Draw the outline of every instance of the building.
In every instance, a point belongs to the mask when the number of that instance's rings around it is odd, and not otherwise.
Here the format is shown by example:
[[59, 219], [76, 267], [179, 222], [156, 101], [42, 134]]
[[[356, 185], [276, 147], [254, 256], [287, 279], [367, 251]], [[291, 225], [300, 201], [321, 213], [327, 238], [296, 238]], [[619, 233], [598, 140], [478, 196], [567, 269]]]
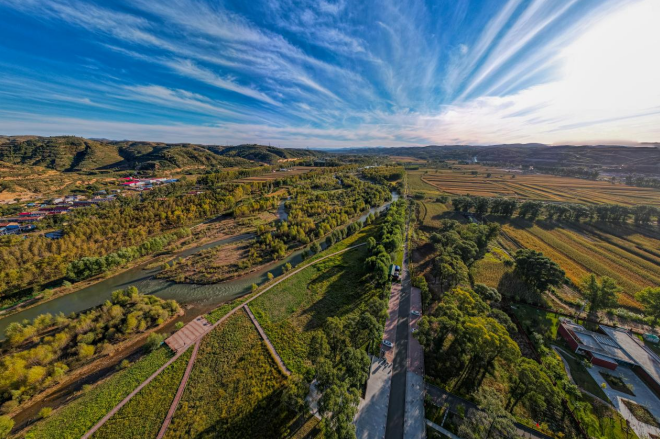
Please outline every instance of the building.
[[568, 319], [562, 319], [558, 328], [558, 332], [566, 341], [574, 352], [586, 356], [592, 364], [613, 370], [620, 366], [628, 367], [660, 397], [660, 358], [632, 333], [623, 329], [599, 325], [598, 332], [590, 331]]

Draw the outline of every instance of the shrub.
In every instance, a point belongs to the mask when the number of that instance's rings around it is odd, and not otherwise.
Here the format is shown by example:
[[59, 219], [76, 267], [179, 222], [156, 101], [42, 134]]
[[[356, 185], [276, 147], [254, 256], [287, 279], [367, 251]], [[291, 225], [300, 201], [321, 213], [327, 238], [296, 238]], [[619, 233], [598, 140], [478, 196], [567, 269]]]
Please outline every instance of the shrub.
[[50, 407], [44, 407], [39, 411], [38, 416], [41, 419], [49, 417], [52, 413], [53, 409]]
[[150, 352], [154, 351], [164, 342], [165, 338], [164, 334], [159, 334], [154, 332], [149, 335], [145, 344], [145, 348]]
[[8, 416], [4, 415], [0, 417], [0, 438], [4, 438], [8, 437], [9, 434], [14, 425], [14, 421]]

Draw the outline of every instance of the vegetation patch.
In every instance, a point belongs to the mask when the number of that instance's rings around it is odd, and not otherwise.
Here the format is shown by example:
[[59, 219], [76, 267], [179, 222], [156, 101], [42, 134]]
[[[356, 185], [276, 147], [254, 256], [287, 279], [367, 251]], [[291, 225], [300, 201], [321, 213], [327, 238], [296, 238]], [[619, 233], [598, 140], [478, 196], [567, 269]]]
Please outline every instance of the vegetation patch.
[[2, 357], [0, 364], [0, 402], [15, 407], [28, 400], [46, 388], [56, 385], [72, 370], [82, 367], [102, 355], [112, 351], [112, 345], [135, 336], [151, 328], [162, 324], [181, 311], [179, 305], [173, 300], [167, 301], [151, 295], [141, 295], [135, 287], [131, 287], [126, 290], [119, 290], [112, 293], [112, 299], [107, 301], [103, 305], [86, 312], [66, 317], [61, 314], [55, 317], [49, 314], [39, 315], [31, 324], [11, 323], [5, 332], [7, 338], [3, 347], [11, 350]]
[[639, 421], [657, 428], [660, 428], [660, 423], [652, 414], [647, 408], [632, 401], [621, 398], [623, 402], [633, 415]]
[[631, 387], [633, 386], [626, 385], [622, 378], [600, 371], [599, 373], [614, 390], [633, 396], [635, 396]]
[[285, 381], [270, 356], [255, 327], [244, 312], [234, 314], [225, 322], [208, 334], [203, 340], [185, 392], [166, 435], [167, 438], [210, 437], [252, 438], [257, 437], [284, 437], [294, 417], [289, 409], [281, 403], [281, 392], [285, 385]]
[[91, 438], [96, 439], [126, 439], [133, 438], [138, 439], [155, 437], [161, 427], [179, 386], [193, 349], [188, 349], [185, 353], [169, 366], [157, 377], [136, 395], [98, 430]]
[[26, 435], [26, 439], [67, 439], [79, 437], [86, 432], [140, 384], [171, 358], [172, 352], [167, 348], [163, 347], [153, 352], [126, 369], [120, 371], [73, 399], [70, 403], [55, 411], [47, 418], [37, 423]]
[[366, 303], [375, 294], [362, 284], [361, 279], [367, 274], [363, 263], [367, 253], [366, 247], [361, 247], [330, 258], [306, 268], [290, 278], [282, 282], [252, 302], [250, 307], [266, 333], [287, 366], [295, 372], [302, 373], [310, 366], [307, 360], [309, 345], [313, 332], [320, 329], [327, 318], [333, 316], [344, 317]]

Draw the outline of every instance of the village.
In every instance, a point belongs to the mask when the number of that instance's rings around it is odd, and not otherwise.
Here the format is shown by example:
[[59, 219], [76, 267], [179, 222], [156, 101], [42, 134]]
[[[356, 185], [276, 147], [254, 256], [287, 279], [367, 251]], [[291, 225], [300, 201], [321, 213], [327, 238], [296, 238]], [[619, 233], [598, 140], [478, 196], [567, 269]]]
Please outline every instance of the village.
[[[113, 201], [120, 196], [125, 196], [124, 191], [133, 191], [140, 192], [152, 190], [156, 186], [170, 184], [178, 181], [177, 179], [161, 178], [149, 178], [121, 177], [116, 184], [122, 188], [98, 190], [90, 196], [79, 194], [72, 194], [45, 200], [41, 203], [33, 202], [25, 204], [25, 210], [12, 215], [0, 218], [0, 236], [9, 235], [20, 235], [38, 230], [36, 223], [51, 215], [60, 215], [68, 213], [73, 209], [92, 206]], [[45, 238], [58, 239], [64, 234], [59, 230], [44, 233]]]

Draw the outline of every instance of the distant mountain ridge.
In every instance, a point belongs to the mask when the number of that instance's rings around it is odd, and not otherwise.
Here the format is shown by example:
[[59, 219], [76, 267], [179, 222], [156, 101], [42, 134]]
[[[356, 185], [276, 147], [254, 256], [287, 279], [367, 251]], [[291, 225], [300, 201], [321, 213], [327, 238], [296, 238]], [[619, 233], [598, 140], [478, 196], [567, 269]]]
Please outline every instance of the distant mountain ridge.
[[432, 145], [420, 147], [359, 148], [334, 150], [335, 153], [385, 156], [405, 156], [428, 160], [466, 160], [471, 161], [476, 157], [478, 162], [507, 163], [538, 166], [589, 167], [599, 167], [614, 168], [629, 172], [652, 173], [660, 173], [660, 149], [657, 144], [638, 146], [586, 145], [581, 146], [571, 145], [548, 145], [537, 143], [527, 144], [507, 144], [482, 146], [462, 145]]
[[68, 172], [117, 169], [169, 169], [204, 166], [208, 167], [247, 166], [255, 163], [272, 164], [293, 159], [317, 157], [326, 154], [318, 151], [284, 149], [261, 145], [245, 145], [231, 146], [201, 145], [182, 143], [170, 144], [159, 142], [135, 141], [113, 141], [102, 139], [95, 140], [72, 136], [41, 137], [37, 136], [0, 136], [0, 161], [16, 165], [40, 166], [45, 168]]

